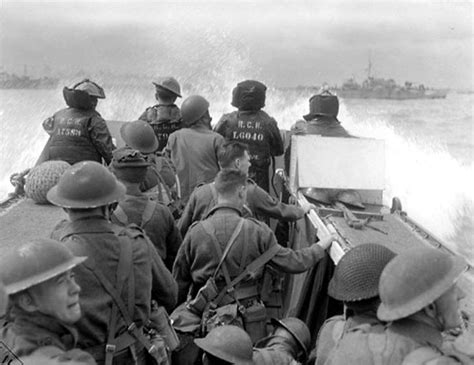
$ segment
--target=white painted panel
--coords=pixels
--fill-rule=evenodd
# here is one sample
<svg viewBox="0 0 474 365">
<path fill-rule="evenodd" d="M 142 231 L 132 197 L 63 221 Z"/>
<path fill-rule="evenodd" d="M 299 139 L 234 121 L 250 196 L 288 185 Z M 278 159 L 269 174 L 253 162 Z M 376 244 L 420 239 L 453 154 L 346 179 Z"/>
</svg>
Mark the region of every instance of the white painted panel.
<svg viewBox="0 0 474 365">
<path fill-rule="evenodd" d="M 297 156 L 292 156 L 292 162 L 296 162 L 297 167 L 293 169 L 298 187 L 304 187 L 346 189 L 384 190 L 385 176 L 385 150 L 384 141 L 380 140 L 360 138 L 345 138 L 323 137 L 315 135 L 308 135 L 304 136 L 292 136 L 292 152 L 296 152 Z"/>
</svg>

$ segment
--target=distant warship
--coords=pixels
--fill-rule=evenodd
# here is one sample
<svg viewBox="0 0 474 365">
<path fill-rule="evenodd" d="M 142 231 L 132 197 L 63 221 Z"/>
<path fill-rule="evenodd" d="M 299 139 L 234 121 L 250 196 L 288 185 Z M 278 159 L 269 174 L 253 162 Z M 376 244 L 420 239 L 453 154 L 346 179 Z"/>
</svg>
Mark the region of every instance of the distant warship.
<svg viewBox="0 0 474 365">
<path fill-rule="evenodd" d="M 25 73 L 22 77 L 15 74 L 10 74 L 6 72 L 0 72 L 0 89 L 53 89 L 57 87 L 59 79 L 47 77 L 43 77 L 36 79 L 31 78 L 26 75 L 26 66 L 25 69 Z"/>
<path fill-rule="evenodd" d="M 376 78 L 371 75 L 371 69 L 372 65 L 369 58 L 368 75 L 362 84 L 357 83 L 353 78 L 346 80 L 341 87 L 333 89 L 339 97 L 344 98 L 371 99 L 394 99 L 398 100 L 413 99 L 433 99 L 446 98 L 449 89 L 435 89 L 427 88 L 422 84 L 416 86 L 411 82 L 406 81 L 404 85 L 399 85 L 392 79 Z"/>
</svg>

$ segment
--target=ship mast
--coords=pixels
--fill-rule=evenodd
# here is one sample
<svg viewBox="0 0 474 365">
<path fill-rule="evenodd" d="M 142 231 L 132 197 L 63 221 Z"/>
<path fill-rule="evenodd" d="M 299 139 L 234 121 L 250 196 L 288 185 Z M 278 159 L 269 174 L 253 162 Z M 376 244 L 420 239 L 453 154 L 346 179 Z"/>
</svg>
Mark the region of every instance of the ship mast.
<svg viewBox="0 0 474 365">
<path fill-rule="evenodd" d="M 369 51 L 368 65 L 367 70 L 367 78 L 369 79 L 371 76 L 372 63 L 371 60 L 371 52 Z"/>
</svg>

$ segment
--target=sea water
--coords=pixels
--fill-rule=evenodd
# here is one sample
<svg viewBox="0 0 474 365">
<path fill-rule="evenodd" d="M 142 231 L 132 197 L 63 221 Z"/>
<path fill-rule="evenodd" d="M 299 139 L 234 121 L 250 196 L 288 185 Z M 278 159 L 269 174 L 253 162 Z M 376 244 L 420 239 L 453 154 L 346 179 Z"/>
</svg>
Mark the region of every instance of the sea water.
<svg viewBox="0 0 474 365">
<path fill-rule="evenodd" d="M 474 209 L 474 168 L 473 159 L 474 143 L 472 106 L 474 102 L 474 95 L 451 92 L 446 99 L 428 100 L 363 100 L 353 99 L 341 100 L 339 118 L 345 128 L 355 136 L 383 139 L 386 145 L 386 189 L 384 195 L 387 205 L 395 195 L 401 199 L 404 211 L 444 241 L 452 249 L 474 263 L 473 239 L 474 235 L 473 213 Z M 33 166 L 48 138 L 41 125 L 42 121 L 65 106 L 60 88 L 53 90 L 0 90 L 0 198 L 6 197 L 13 189 L 9 182 L 9 175 Z M 112 80 L 104 84 L 107 98 L 99 101 L 98 110 L 106 120 L 135 121 L 146 107 L 154 104 L 154 89 L 150 82 L 123 84 Z M 277 120 L 280 128 L 289 129 L 293 123 L 308 112 L 308 100 L 311 93 L 304 90 L 270 88 L 267 93 L 266 111 Z M 227 88 L 203 88 L 203 94 L 211 103 L 210 110 L 214 124 L 223 113 L 233 111 L 230 104 L 232 84 L 231 79 Z M 186 86 L 183 91 L 184 96 L 201 91 L 198 87 Z"/>
</svg>

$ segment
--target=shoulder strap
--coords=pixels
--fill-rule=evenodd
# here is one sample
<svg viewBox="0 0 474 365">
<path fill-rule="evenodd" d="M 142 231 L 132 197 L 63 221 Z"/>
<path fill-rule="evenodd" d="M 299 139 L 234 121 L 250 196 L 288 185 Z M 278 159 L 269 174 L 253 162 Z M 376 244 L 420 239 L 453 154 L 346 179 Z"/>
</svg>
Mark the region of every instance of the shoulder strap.
<svg viewBox="0 0 474 365">
<path fill-rule="evenodd" d="M 242 273 L 229 283 L 227 285 L 219 294 L 214 302 L 217 304 L 221 301 L 225 294 L 232 290 L 239 282 L 246 278 L 254 278 L 258 270 L 271 260 L 278 252 L 280 249 L 280 245 L 276 244 L 272 246 L 272 247 L 250 263 Z"/>
<path fill-rule="evenodd" d="M 112 214 L 119 222 L 125 226 L 128 225 L 129 222 L 128 217 L 122 207 L 119 204 Z"/>
<path fill-rule="evenodd" d="M 214 245 L 218 255 L 220 259 L 219 263 L 214 272 L 213 277 L 215 277 L 219 271 L 221 266 L 223 271 L 226 282 L 226 284 L 230 284 L 230 276 L 226 265 L 224 261 L 239 234 L 242 228 L 244 221 L 241 217 L 229 240 L 226 245 L 224 252 L 222 252 L 220 245 L 208 219 L 201 222 L 205 230 L 210 237 Z"/>
<path fill-rule="evenodd" d="M 89 260 L 83 263 L 89 268 L 112 298 L 114 302 L 114 305 L 112 309 L 112 316 L 114 313 L 114 307 L 117 307 L 127 326 L 127 331 L 147 349 L 150 353 L 156 350 L 155 348 L 136 325 L 133 321 L 130 314 L 123 301 L 118 290 L 96 266 L 94 262 L 87 263 Z M 119 236 L 121 251 L 119 263 L 117 271 L 117 283 L 120 283 L 119 279 L 124 281 L 130 271 L 132 264 L 132 255 L 133 255 L 131 242 L 129 240 Z M 115 344 L 108 342 L 106 346 L 106 365 L 112 364 L 113 355 L 115 350 Z M 114 334 L 110 335 L 110 329 L 109 331 L 109 340 L 114 337 Z M 132 289 L 129 285 L 129 292 Z M 134 307 L 128 310 L 133 311 Z M 130 302 L 130 293 L 129 295 L 129 304 Z M 109 358 L 111 362 L 107 362 Z M 122 281 L 121 286 L 124 286 Z"/>
<path fill-rule="evenodd" d="M 142 228 L 150 221 L 156 208 L 158 203 L 149 199 L 147 202 L 142 215 L 142 218 L 140 226 Z"/>
<path fill-rule="evenodd" d="M 214 183 L 210 183 L 212 184 L 209 184 L 211 191 L 214 202 L 217 204 L 217 193 L 216 188 Z"/>
</svg>

